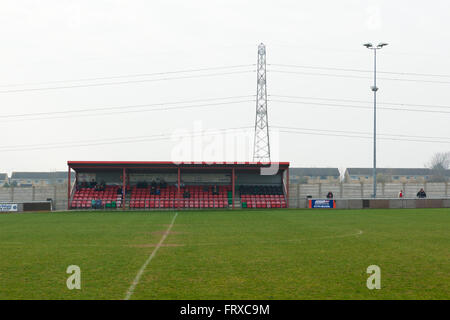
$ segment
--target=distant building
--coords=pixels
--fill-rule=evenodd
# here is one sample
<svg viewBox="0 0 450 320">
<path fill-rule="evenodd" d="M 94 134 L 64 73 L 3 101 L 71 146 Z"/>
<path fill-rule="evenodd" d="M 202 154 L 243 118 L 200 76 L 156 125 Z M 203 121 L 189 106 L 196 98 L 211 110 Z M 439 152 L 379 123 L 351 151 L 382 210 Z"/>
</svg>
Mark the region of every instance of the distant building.
<svg viewBox="0 0 450 320">
<path fill-rule="evenodd" d="M 340 173 L 338 168 L 289 168 L 289 178 L 291 183 L 315 184 L 318 183 L 339 183 L 341 179 L 340 178 Z"/>
<path fill-rule="evenodd" d="M 432 178 L 433 174 L 431 170 L 427 168 L 376 168 L 377 176 L 377 182 L 382 183 L 420 183 L 429 182 Z M 373 183 L 373 168 L 347 168 L 345 172 L 345 183 Z"/>
<path fill-rule="evenodd" d="M 44 186 L 63 184 L 67 183 L 67 172 L 13 172 L 10 179 L 10 184 L 15 185 L 21 187 Z M 75 176 L 72 172 L 72 181 Z"/>
<path fill-rule="evenodd" d="M 9 183 L 8 175 L 5 173 L 0 173 L 0 187 L 3 187 L 4 185 Z"/>
</svg>

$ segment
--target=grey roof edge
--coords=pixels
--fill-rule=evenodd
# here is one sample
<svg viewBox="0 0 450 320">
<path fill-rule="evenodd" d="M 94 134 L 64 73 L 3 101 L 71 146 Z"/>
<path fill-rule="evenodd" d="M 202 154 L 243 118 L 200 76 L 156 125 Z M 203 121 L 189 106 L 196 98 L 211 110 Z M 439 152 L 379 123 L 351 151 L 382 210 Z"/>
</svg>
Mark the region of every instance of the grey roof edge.
<svg viewBox="0 0 450 320">
<path fill-rule="evenodd" d="M 340 172 L 338 168 L 328 167 L 308 167 L 310 168 L 302 167 L 291 167 L 289 170 L 290 175 L 309 176 L 327 176 L 340 177 Z"/>
</svg>

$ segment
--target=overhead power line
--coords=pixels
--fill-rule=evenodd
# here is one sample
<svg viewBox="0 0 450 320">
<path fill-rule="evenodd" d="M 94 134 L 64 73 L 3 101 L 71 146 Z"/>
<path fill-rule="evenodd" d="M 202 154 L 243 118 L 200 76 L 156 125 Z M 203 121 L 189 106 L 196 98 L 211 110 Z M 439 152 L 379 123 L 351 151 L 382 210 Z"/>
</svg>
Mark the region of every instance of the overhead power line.
<svg viewBox="0 0 450 320">
<path fill-rule="evenodd" d="M 272 94 L 268 96 L 271 97 L 279 97 L 283 98 L 302 99 L 313 100 L 336 101 L 349 102 L 364 103 L 373 104 L 373 101 L 361 100 L 345 99 L 327 98 L 317 97 L 303 96 L 281 95 L 272 95 Z M 417 104 L 405 103 L 383 102 L 377 102 L 378 105 L 390 105 L 403 106 L 420 107 L 441 108 L 446 109 L 450 109 L 450 106 L 437 105 L 427 104 Z"/>
<path fill-rule="evenodd" d="M 143 136 L 125 137 L 121 137 L 106 139 L 100 139 L 50 143 L 40 144 L 19 145 L 7 146 L 0 146 L 0 152 L 8 152 L 38 150 L 59 149 L 98 146 L 102 145 L 138 143 L 142 142 L 166 140 L 174 138 L 182 138 L 210 136 L 219 135 L 225 133 L 232 132 L 235 134 L 247 129 L 250 135 L 252 126 L 243 126 L 241 127 L 227 128 L 212 130 L 205 130 L 186 135 L 170 133 L 165 133 Z M 275 129 L 281 132 L 287 133 L 324 136 L 331 137 L 342 137 L 364 139 L 372 139 L 369 132 L 338 130 L 321 129 L 313 128 L 304 128 L 280 126 L 271 126 L 271 130 Z M 450 138 L 445 137 L 416 136 L 401 134 L 382 134 L 383 137 L 378 139 L 385 140 L 415 142 L 437 143 L 450 144 Z"/>
<path fill-rule="evenodd" d="M 78 141 L 49 143 L 43 144 L 20 145 L 4 146 L 0 146 L 0 152 L 26 151 L 35 150 L 60 149 L 69 148 L 85 147 L 94 146 L 127 143 L 125 144 L 153 141 L 166 140 L 174 138 L 184 138 L 195 137 L 212 136 L 230 132 L 237 132 L 241 130 L 251 129 L 254 127 L 248 126 L 241 126 L 243 127 L 228 128 L 212 130 L 206 130 L 194 132 L 191 134 L 184 135 L 175 133 L 164 133 L 145 136 L 124 137 L 120 137 L 109 139 L 101 139 Z"/>
<path fill-rule="evenodd" d="M 307 69 L 320 70 L 343 71 L 350 72 L 373 73 L 373 70 L 362 69 L 348 68 L 325 67 L 313 66 L 300 65 L 286 64 L 267 64 L 270 66 L 284 67 L 293 68 Z M 401 75 L 414 76 L 431 77 L 435 77 L 450 78 L 450 75 L 443 74 L 421 73 L 403 72 L 381 71 L 377 71 L 377 73 L 384 74 Z"/>
<path fill-rule="evenodd" d="M 284 126 L 271 126 L 274 128 L 286 130 L 296 130 L 315 131 L 319 132 L 338 133 L 354 134 L 361 135 L 361 134 L 370 136 L 372 139 L 373 132 L 352 131 L 344 130 L 332 130 L 326 129 L 308 128 L 304 128 Z M 398 137 L 403 138 L 407 138 L 430 139 L 436 139 L 448 141 L 450 144 L 450 137 L 436 136 L 421 136 L 405 134 L 393 133 L 379 133 L 376 135 L 382 136 L 398 138 Z"/>
<path fill-rule="evenodd" d="M 190 100 L 159 103 L 128 105 L 109 107 L 81 108 L 75 108 L 70 110 L 62 111 L 17 114 L 7 115 L 0 115 L 0 121 L 16 122 L 42 120 L 47 120 L 86 117 L 98 117 L 111 116 L 121 114 L 129 114 L 146 112 L 178 110 L 200 108 L 210 108 L 220 106 L 254 102 L 254 95 L 243 95 L 239 96 L 234 96 L 213 98 Z M 286 100 L 272 99 L 269 101 L 284 103 L 312 106 L 335 107 L 355 109 L 365 109 L 370 110 L 373 108 L 368 106 L 306 101 L 300 101 L 296 99 L 310 99 L 330 101 L 361 102 L 367 101 L 340 99 L 334 99 L 307 97 L 272 95 L 274 97 L 284 97 L 292 100 Z M 399 111 L 423 112 L 449 114 L 450 111 L 416 109 L 385 107 L 378 107 L 381 109 Z"/>
<path fill-rule="evenodd" d="M 160 111 L 165 111 L 187 109 L 196 108 L 209 107 L 207 108 L 218 106 L 236 104 L 253 102 L 253 100 L 242 100 L 238 101 L 232 101 L 212 103 L 181 106 L 169 107 L 171 106 L 162 106 L 157 108 L 140 110 L 122 111 L 112 112 L 108 112 L 89 114 L 77 114 L 58 116 L 50 117 L 32 118 L 26 119 L 10 120 L 9 122 L 25 121 L 42 120 L 62 119 L 66 118 L 93 117 L 100 117 L 116 115 L 121 114 L 125 114 L 127 115 L 135 113 L 151 112 Z"/>
<path fill-rule="evenodd" d="M 292 104 L 307 105 L 321 106 L 330 107 L 344 108 L 361 109 L 373 110 L 373 107 L 356 105 L 335 104 L 329 103 L 308 102 L 302 101 L 291 101 L 274 99 L 270 99 L 270 101 L 275 102 Z M 378 109 L 397 111 L 417 112 L 428 113 L 450 114 L 450 111 L 433 110 L 417 109 L 398 108 L 390 107 L 378 107 Z"/>
<path fill-rule="evenodd" d="M 217 70 L 230 69 L 249 67 L 255 66 L 255 64 L 243 64 L 241 65 L 235 65 L 225 66 L 197 68 L 162 72 L 145 73 L 129 74 L 125 75 L 105 76 L 99 77 L 81 78 L 77 79 L 57 80 L 37 82 L 27 83 L 5 84 L 0 84 L 0 87 L 32 86 L 60 83 L 91 81 L 114 79 L 129 78 L 136 77 L 159 76 L 163 75 L 185 73 L 200 72 Z"/>
<path fill-rule="evenodd" d="M 119 85 L 139 83 L 152 82 L 174 80 L 185 79 L 189 79 L 209 77 L 238 74 L 251 73 L 256 71 L 253 70 L 246 70 L 242 71 L 238 71 L 218 73 L 203 74 L 199 75 L 194 75 L 174 77 L 170 77 L 154 79 L 148 79 L 134 80 L 113 82 L 109 82 L 88 84 L 83 84 L 63 86 L 32 88 L 16 89 L 4 90 L 0 91 L 0 94 L 13 93 L 21 92 L 44 91 L 53 90 L 68 89 L 90 87 L 97 87 L 104 86 Z"/>
<path fill-rule="evenodd" d="M 342 137 L 364 139 L 373 139 L 373 137 L 366 135 L 358 135 L 357 133 L 353 134 L 347 134 L 342 131 L 326 130 L 310 129 L 304 128 L 286 129 L 282 127 L 272 126 L 271 127 L 272 130 L 274 128 L 281 132 L 288 133 L 300 134 L 309 135 L 314 135 L 332 137 Z M 400 137 L 399 138 L 387 137 L 382 137 L 378 140 L 386 140 L 397 141 L 412 142 L 431 143 L 450 144 L 450 140 L 428 140 L 428 137 L 426 140 L 420 139 L 412 139 Z"/>
<path fill-rule="evenodd" d="M 290 71 L 269 69 L 268 72 L 282 73 L 289 74 L 301 75 L 320 76 L 335 77 L 342 78 L 365 79 L 373 79 L 372 77 L 368 77 L 351 75 L 335 74 L 325 73 L 303 72 Z M 395 81 L 416 82 L 426 83 L 445 84 L 450 84 L 450 81 L 427 80 L 418 79 L 396 78 L 388 78 L 385 77 L 381 78 L 377 78 L 383 80 Z"/>
<path fill-rule="evenodd" d="M 88 108 L 84 107 L 74 108 L 70 110 L 32 113 L 28 113 L 8 115 L 0 115 L 0 119 L 28 118 L 30 117 L 33 119 L 25 119 L 23 120 L 48 119 L 58 119 L 62 117 L 44 117 L 48 116 L 69 115 L 70 117 L 77 116 L 81 116 L 86 113 L 89 113 L 88 116 L 93 116 L 92 112 L 104 112 L 98 115 L 105 115 L 119 113 L 124 113 L 119 111 L 131 109 L 142 109 L 150 107 L 160 107 L 173 105 L 184 104 L 222 100 L 250 98 L 254 97 L 254 95 L 241 95 L 239 96 L 232 96 L 224 97 L 189 100 L 169 102 L 159 103 L 128 105 L 109 107 L 100 107 Z M 241 101 L 234 101 L 216 104 L 212 103 L 196 105 L 191 105 L 162 109 L 142 110 L 145 111 L 152 111 L 199 107 L 206 106 L 252 101 L 254 100 L 245 100 Z M 104 111 L 116 111 L 116 110 L 120 112 L 108 113 Z"/>
</svg>

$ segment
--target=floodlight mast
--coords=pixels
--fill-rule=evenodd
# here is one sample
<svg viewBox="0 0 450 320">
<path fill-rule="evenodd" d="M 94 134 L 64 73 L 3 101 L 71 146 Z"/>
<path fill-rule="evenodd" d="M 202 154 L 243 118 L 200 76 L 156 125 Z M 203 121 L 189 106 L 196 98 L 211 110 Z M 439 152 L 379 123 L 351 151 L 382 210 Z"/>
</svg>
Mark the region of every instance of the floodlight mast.
<svg viewBox="0 0 450 320">
<path fill-rule="evenodd" d="M 376 199 L 377 189 L 376 165 L 376 92 L 378 91 L 378 87 L 376 85 L 376 55 L 377 51 L 387 45 L 389 44 L 385 43 L 379 43 L 375 48 L 371 43 L 367 43 L 362 46 L 364 46 L 368 49 L 373 50 L 374 54 L 374 82 L 372 87 L 371 88 L 374 94 L 374 113 L 373 136 L 373 192 L 372 197 Z"/>
</svg>

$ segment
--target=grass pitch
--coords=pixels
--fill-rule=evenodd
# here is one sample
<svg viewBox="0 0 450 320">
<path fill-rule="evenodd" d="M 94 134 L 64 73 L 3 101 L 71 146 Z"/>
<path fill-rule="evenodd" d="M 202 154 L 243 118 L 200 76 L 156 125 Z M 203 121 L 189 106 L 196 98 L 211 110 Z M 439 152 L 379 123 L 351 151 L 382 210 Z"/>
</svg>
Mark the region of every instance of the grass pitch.
<svg viewBox="0 0 450 320">
<path fill-rule="evenodd" d="M 450 299 L 450 209 L 352 210 L 291 210 L 180 211 L 169 234 L 143 273 L 131 299 Z M 123 299 L 137 273 L 162 238 L 176 212 L 89 212 L 0 214 L 0 299 Z M 370 290 L 366 288 L 367 266 L 376 264 L 381 268 L 381 290 Z M 68 265 L 78 265 L 81 269 L 81 290 L 68 290 L 66 285 Z"/>
</svg>

